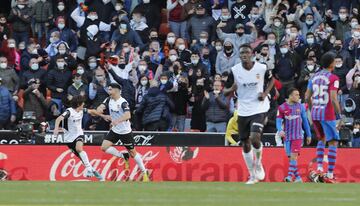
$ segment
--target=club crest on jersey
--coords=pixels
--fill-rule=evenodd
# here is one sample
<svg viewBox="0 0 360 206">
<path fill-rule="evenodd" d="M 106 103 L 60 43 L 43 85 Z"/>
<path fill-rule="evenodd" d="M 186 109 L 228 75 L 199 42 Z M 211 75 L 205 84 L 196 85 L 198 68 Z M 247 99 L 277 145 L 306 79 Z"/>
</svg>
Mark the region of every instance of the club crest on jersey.
<svg viewBox="0 0 360 206">
<path fill-rule="evenodd" d="M 256 74 L 256 79 L 259 80 L 260 80 L 260 74 L 258 74 L 260 73 Z"/>
</svg>

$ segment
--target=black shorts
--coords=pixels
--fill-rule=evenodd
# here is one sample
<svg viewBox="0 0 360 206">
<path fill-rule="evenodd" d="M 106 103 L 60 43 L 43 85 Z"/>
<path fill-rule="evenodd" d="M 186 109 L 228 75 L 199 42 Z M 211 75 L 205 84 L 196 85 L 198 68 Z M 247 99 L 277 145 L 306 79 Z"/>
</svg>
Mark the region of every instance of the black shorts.
<svg viewBox="0 0 360 206">
<path fill-rule="evenodd" d="M 260 113 L 262 114 L 257 114 L 250 116 L 245 117 L 241 116 L 238 116 L 238 121 L 237 119 L 238 126 L 239 136 L 241 140 L 246 140 L 250 137 L 250 133 L 253 132 L 257 133 L 261 133 L 263 132 L 264 124 L 266 116 L 266 113 Z"/>
<path fill-rule="evenodd" d="M 127 134 L 118 134 L 110 130 L 106 136 L 105 136 L 104 140 L 107 140 L 115 144 L 120 140 L 123 146 L 125 146 L 125 148 L 129 150 L 134 149 L 134 144 L 135 144 L 133 136 L 131 132 Z"/>
<path fill-rule="evenodd" d="M 77 156 L 79 157 L 79 154 L 76 150 L 76 143 L 79 141 L 84 142 L 84 136 L 82 135 L 78 137 L 74 140 L 74 141 L 70 143 L 66 143 L 67 147 Z"/>
</svg>

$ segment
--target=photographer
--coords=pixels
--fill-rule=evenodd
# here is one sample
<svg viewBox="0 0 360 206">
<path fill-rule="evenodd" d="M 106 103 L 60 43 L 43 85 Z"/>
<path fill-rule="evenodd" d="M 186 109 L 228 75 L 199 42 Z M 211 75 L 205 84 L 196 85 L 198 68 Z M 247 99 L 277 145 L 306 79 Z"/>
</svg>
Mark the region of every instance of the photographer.
<svg viewBox="0 0 360 206">
<path fill-rule="evenodd" d="M 47 104 L 46 99 L 45 99 L 43 94 L 39 91 L 40 84 L 40 80 L 39 79 L 31 78 L 27 83 L 27 87 L 24 92 L 24 112 L 34 112 L 36 119 L 40 121 L 44 121 L 45 119 L 45 113 L 47 108 Z"/>
</svg>

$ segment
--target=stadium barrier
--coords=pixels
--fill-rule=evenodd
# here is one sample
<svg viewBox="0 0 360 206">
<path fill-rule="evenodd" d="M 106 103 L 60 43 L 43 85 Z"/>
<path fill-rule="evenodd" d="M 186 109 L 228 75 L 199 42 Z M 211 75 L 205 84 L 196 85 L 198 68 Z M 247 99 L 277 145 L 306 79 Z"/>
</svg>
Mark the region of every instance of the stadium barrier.
<svg viewBox="0 0 360 206">
<path fill-rule="evenodd" d="M 246 181 L 248 174 L 242 155 L 242 149 L 238 147 L 151 147 L 139 146 L 136 151 L 140 152 L 153 181 Z M 12 180 L 80 181 L 87 180 L 96 180 L 85 178 L 84 168 L 80 160 L 68 150 L 66 146 L 60 145 L 55 146 L 33 145 L 0 145 L 0 173 L 3 179 Z M 130 163 L 130 171 L 123 171 L 123 160 L 111 156 L 102 152 L 99 146 L 84 146 L 87 152 L 93 166 L 105 177 L 107 181 L 136 181 L 141 179 L 141 174 L 133 159 Z M 338 152 L 337 165 L 335 171 L 337 180 L 341 182 L 360 182 L 360 149 L 339 148 Z M 263 162 L 266 173 L 266 182 L 281 182 L 287 173 L 288 161 L 283 148 L 264 148 Z M 308 171 L 315 166 L 314 164 L 316 156 L 314 148 L 303 148 L 299 160 L 299 171 L 305 181 Z"/>
<path fill-rule="evenodd" d="M 143 146 L 212 146 L 222 146 L 226 145 L 225 137 L 225 133 L 216 133 L 182 132 L 134 132 L 134 138 L 136 145 Z M 25 141 L 17 132 L 8 130 L 6 131 L 0 131 L 0 144 L 25 144 L 48 145 L 56 145 L 64 143 L 62 134 L 55 136 L 50 133 L 39 134 L 35 132 L 31 141 Z M 86 131 L 85 134 L 85 145 L 101 145 L 104 135 L 108 132 L 104 131 Z M 274 146 L 276 145 L 274 137 L 275 134 L 269 133 L 265 133 L 263 136 L 263 144 L 266 146 Z M 121 141 L 116 144 L 121 146 Z"/>
</svg>

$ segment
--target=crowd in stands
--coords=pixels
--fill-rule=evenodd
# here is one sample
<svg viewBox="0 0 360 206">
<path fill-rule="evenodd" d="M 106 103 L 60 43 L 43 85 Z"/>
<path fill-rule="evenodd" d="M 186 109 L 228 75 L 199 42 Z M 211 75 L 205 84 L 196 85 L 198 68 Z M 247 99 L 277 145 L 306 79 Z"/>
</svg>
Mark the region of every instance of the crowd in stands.
<svg viewBox="0 0 360 206">
<path fill-rule="evenodd" d="M 49 122 L 51 129 L 57 116 L 61 114 L 74 96 L 81 95 L 87 97 L 86 107 L 95 108 L 107 98 L 107 85 L 114 82 L 119 83 L 122 87 L 122 96 L 128 101 L 133 114 L 132 122 L 135 130 L 161 131 L 185 131 L 185 119 L 190 118 L 190 129 L 194 131 L 225 132 L 227 123 L 236 108 L 236 95 L 224 96 L 222 91 L 232 66 L 240 62 L 238 50 L 241 44 L 250 44 L 254 49 L 254 60 L 267 65 L 276 79 L 276 87 L 270 96 L 271 106 L 268 117 L 268 131 L 274 131 L 277 106 L 286 100 L 286 90 L 292 87 L 299 88 L 303 100 L 307 83 L 314 73 L 322 69 L 319 63 L 321 55 L 329 50 L 336 53 L 336 67 L 334 72 L 340 79 L 339 97 L 343 110 L 349 105 L 347 99 L 351 98 L 357 107 L 351 113 L 356 119 L 360 119 L 360 31 L 359 0 L 265 0 L 261 1 L 251 0 L 12 0 L 10 10 L 3 10 L 0 19 L 0 129 L 12 129 L 21 121 L 23 112 L 33 112 L 38 122 Z M 90 130 L 108 130 L 109 124 L 100 118 L 85 116 L 84 128 Z"/>
</svg>

